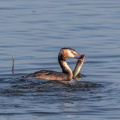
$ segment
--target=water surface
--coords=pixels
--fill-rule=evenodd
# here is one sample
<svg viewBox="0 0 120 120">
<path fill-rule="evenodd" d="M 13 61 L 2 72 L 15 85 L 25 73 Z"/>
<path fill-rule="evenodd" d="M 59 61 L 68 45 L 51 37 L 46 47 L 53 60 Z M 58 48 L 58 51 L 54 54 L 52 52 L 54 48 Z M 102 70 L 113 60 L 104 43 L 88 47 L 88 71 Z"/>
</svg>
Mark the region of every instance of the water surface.
<svg viewBox="0 0 120 120">
<path fill-rule="evenodd" d="M 97 120 L 116 120 L 120 119 L 120 94 L 120 84 L 119 79 L 120 67 L 120 53 L 119 55 L 120 47 L 120 42 L 119 38 L 120 28 L 120 1 L 118 0 L 100 1 L 90 0 L 83 1 L 73 0 L 62 0 L 58 1 L 52 0 L 51 1 L 47 0 L 42 1 L 36 0 L 23 0 L 19 1 L 15 0 L 1 0 L 0 3 L 0 64 L 0 120 L 24 120 L 28 119 L 45 120 L 51 120 L 55 119 L 59 120 L 63 119 L 65 120 L 69 119 L 78 120 L 80 119 L 85 120 L 92 120 L 93 118 Z M 58 71 L 62 71 L 57 62 L 57 58 L 59 51 L 62 47 L 69 47 L 74 48 L 77 52 L 86 54 L 87 57 L 82 69 L 81 73 L 85 75 L 82 79 L 82 81 L 73 81 L 67 84 L 65 84 L 53 81 L 53 82 L 43 80 L 27 79 L 22 79 L 23 75 L 44 69 Z M 74 59 L 68 59 L 67 61 L 72 70 L 73 70 L 77 61 Z M 15 75 L 12 74 L 12 59 L 11 54 L 13 54 L 15 59 Z"/>
</svg>

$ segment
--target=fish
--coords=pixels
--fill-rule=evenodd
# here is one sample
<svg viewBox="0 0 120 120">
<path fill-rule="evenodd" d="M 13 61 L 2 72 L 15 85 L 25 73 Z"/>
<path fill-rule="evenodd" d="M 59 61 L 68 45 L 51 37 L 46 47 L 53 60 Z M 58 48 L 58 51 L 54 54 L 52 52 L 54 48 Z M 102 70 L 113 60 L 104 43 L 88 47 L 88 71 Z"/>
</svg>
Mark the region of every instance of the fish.
<svg viewBox="0 0 120 120">
<path fill-rule="evenodd" d="M 85 54 L 81 55 L 76 64 L 75 68 L 73 72 L 73 79 L 77 79 L 78 76 L 80 79 L 81 75 L 82 74 L 79 74 L 80 71 L 82 67 L 84 62 L 85 62 Z M 80 60 L 79 61 L 79 59 L 80 59 Z"/>
</svg>

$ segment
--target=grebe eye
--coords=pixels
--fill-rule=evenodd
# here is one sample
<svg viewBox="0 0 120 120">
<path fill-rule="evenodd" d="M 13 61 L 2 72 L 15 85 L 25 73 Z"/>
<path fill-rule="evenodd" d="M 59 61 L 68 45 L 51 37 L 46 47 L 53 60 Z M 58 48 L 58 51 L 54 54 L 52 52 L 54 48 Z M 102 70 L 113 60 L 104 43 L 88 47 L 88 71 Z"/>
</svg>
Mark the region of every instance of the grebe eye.
<svg viewBox="0 0 120 120">
<path fill-rule="evenodd" d="M 72 50 L 71 53 L 75 54 L 74 50 L 73 52 Z"/>
</svg>

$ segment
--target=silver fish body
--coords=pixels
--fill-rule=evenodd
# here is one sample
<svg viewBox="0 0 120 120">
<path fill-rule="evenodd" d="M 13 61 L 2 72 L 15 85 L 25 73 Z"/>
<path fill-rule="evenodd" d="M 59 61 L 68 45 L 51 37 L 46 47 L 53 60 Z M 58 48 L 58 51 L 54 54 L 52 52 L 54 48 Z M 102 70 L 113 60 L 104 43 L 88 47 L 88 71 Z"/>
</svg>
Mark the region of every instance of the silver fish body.
<svg viewBox="0 0 120 120">
<path fill-rule="evenodd" d="M 85 54 L 83 55 L 80 56 L 82 57 L 78 58 L 82 60 L 78 60 L 76 64 L 75 68 L 73 72 L 73 79 L 74 79 L 78 76 L 80 79 L 81 75 L 79 73 L 81 69 L 84 62 L 85 56 Z"/>
</svg>

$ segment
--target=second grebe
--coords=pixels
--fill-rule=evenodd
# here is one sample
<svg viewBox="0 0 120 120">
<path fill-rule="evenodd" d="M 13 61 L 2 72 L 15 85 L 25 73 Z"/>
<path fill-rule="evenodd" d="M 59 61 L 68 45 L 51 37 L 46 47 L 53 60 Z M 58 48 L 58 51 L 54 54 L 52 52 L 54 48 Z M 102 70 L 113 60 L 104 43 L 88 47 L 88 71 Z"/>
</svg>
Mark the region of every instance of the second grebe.
<svg viewBox="0 0 120 120">
<path fill-rule="evenodd" d="M 30 78 L 28 77 L 39 79 L 53 80 L 68 81 L 72 80 L 73 76 L 72 70 L 70 68 L 66 62 L 66 58 L 71 57 L 71 58 L 75 58 L 79 60 L 82 60 L 78 58 L 74 55 L 80 55 L 81 57 L 81 54 L 77 53 L 74 49 L 70 48 L 62 48 L 60 52 L 59 53 L 58 57 L 58 61 L 62 69 L 62 72 L 51 71 L 49 70 L 44 70 L 38 71 L 32 74 L 24 76 L 24 78 Z"/>
</svg>

